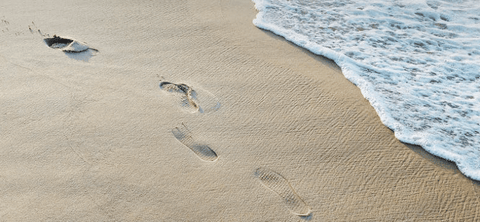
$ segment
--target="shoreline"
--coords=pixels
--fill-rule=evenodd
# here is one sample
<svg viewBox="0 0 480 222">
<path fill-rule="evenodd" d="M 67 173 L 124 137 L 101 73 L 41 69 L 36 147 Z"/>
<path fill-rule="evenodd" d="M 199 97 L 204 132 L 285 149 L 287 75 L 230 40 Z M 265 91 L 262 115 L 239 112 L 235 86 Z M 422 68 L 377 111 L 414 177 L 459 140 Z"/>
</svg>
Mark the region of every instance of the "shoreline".
<svg viewBox="0 0 480 222">
<path fill-rule="evenodd" d="M 422 146 L 414 144 L 407 143 L 400 141 L 398 141 L 412 150 L 416 153 L 431 161 L 433 163 L 437 165 L 442 166 L 449 169 L 454 170 L 474 182 L 480 182 L 469 177 L 464 175 L 461 172 L 455 162 L 432 154 L 425 150 Z M 323 56 L 314 54 L 307 49 L 298 46 L 294 43 L 287 40 L 285 38 L 265 29 L 259 28 L 261 30 L 271 37 L 275 39 L 284 41 L 292 46 L 300 48 L 306 54 L 321 63 L 329 66 L 333 69 L 338 70 L 341 72 L 341 68 L 332 60 Z M 389 129 L 393 133 L 395 132 L 391 129 Z"/>
<path fill-rule="evenodd" d="M 0 218 L 7 221 L 69 220 L 87 221 L 306 221 L 473 220 L 478 220 L 480 184 L 465 177 L 450 163 L 432 155 L 418 147 L 402 143 L 395 138 L 392 131 L 382 124 L 378 116 L 358 88 L 346 79 L 337 65 L 252 24 L 256 14 L 253 2 L 240 0 L 180 2 L 125 2 L 113 5 L 107 2 L 90 1 L 79 3 L 72 1 L 64 4 L 79 4 L 78 10 L 63 10 L 36 3 L 26 6 L 11 0 L 4 19 L 11 21 L 9 30 L 27 30 L 31 19 L 44 33 L 71 36 L 99 51 L 87 61 L 74 60 L 62 52 L 51 49 L 28 32 L 21 35 L 0 34 L 0 39 L 10 43 L 0 50 L 1 63 L 7 71 L 0 79 L 4 83 L 1 112 L 4 116 L 0 153 L 3 171 L 0 175 Z M 278 184 L 306 204 L 290 206 L 275 187 L 259 175 L 273 176 L 282 182 Z M 182 103 L 182 91 L 193 89 L 199 94 L 195 103 L 208 112 L 202 113 Z M 172 91 L 162 90 L 159 86 L 162 81 L 172 82 Z M 218 103 L 222 105 L 211 109 L 207 106 Z M 28 15 L 20 15 L 22 10 L 29 11 Z M 306 219 L 298 215 L 310 214 Z"/>
</svg>

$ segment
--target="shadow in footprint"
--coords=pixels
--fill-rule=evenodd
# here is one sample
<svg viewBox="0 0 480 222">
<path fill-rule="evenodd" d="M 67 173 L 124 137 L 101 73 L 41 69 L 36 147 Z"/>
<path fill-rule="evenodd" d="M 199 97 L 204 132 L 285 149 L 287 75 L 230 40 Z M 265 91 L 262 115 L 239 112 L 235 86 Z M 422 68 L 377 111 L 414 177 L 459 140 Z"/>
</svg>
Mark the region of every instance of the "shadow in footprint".
<svg viewBox="0 0 480 222">
<path fill-rule="evenodd" d="M 44 38 L 44 42 L 51 48 L 61 50 L 70 58 L 78 60 L 87 61 L 98 52 L 98 50 L 93 48 L 91 48 L 84 43 L 78 41 L 70 38 L 62 37 L 61 37 L 54 35 L 53 38 Z"/>
<path fill-rule="evenodd" d="M 216 98 L 209 92 L 205 90 L 200 89 L 194 90 L 192 87 L 185 84 L 177 84 L 165 81 L 160 83 L 160 88 L 165 91 L 169 92 L 179 97 L 178 101 L 179 100 L 183 108 L 192 113 L 197 112 L 203 113 L 210 112 L 220 109 L 220 104 Z"/>
<path fill-rule="evenodd" d="M 98 51 L 98 50 L 90 48 L 89 49 L 83 52 L 77 53 L 64 52 L 69 58 L 82 61 L 87 62 L 94 56 L 95 56 Z"/>
<path fill-rule="evenodd" d="M 201 160 L 209 162 L 216 161 L 218 157 L 216 153 L 208 146 L 203 144 L 199 144 L 193 137 L 191 132 L 187 129 L 185 125 L 181 124 L 183 125 L 172 130 L 172 132 L 176 139 L 193 151 Z"/>
<path fill-rule="evenodd" d="M 292 213 L 308 220 L 311 213 L 310 207 L 299 197 L 291 186 L 289 182 L 281 175 L 267 168 L 261 167 L 256 169 L 255 175 L 260 181 L 264 186 L 278 194 L 282 199 L 286 206 Z"/>
</svg>

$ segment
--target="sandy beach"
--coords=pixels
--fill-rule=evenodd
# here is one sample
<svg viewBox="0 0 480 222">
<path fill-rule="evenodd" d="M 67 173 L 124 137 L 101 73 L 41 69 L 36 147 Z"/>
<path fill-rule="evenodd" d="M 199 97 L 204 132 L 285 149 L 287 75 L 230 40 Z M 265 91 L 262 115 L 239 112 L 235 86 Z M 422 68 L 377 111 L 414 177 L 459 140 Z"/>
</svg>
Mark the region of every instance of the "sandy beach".
<svg viewBox="0 0 480 222">
<path fill-rule="evenodd" d="M 257 28 L 251 23 L 257 13 L 250 0 L 146 1 L 21 1 L 8 0 L 0 6 L 0 116 L 0 221 L 478 221 L 480 184 L 463 176 L 454 164 L 428 154 L 422 148 L 401 143 L 380 119 L 358 88 L 345 78 L 336 64 L 296 46 L 269 32 Z M 56 35 L 77 41 L 91 48 L 85 53 L 69 53 L 48 47 L 42 39 Z"/>
</svg>

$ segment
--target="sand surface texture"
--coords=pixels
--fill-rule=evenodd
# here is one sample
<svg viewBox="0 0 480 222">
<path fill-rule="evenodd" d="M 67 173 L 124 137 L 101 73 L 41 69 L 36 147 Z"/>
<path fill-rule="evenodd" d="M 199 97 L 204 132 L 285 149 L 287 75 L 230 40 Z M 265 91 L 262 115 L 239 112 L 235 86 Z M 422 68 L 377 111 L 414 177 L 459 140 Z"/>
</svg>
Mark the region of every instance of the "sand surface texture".
<svg viewBox="0 0 480 222">
<path fill-rule="evenodd" d="M 244 0 L 82 1 L 61 0 L 41 1 L 4 0 L 0 6 L 0 221 L 388 221 L 479 220 L 479 185 L 460 174 L 455 165 L 429 155 L 420 148 L 399 143 L 389 129 L 382 125 L 377 115 L 355 86 L 346 80 L 336 65 L 320 57 L 311 54 L 274 35 L 257 28 L 251 23 L 256 14 L 252 1 Z M 47 33 L 51 39 L 54 34 L 69 39 L 49 48 L 43 39 Z M 80 53 L 64 51 L 65 46 L 71 50 L 82 49 Z"/>
</svg>

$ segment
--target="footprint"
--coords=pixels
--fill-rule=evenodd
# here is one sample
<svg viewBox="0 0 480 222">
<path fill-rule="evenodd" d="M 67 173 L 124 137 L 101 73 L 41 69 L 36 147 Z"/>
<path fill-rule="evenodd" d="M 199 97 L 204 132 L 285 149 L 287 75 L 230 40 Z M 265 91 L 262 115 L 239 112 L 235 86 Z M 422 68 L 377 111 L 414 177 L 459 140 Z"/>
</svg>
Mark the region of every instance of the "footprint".
<svg viewBox="0 0 480 222">
<path fill-rule="evenodd" d="M 67 53 L 78 53 L 85 52 L 91 50 L 95 52 L 98 52 L 98 50 L 91 48 L 84 43 L 78 41 L 73 39 L 60 37 L 55 35 L 54 34 L 53 38 L 44 38 L 44 42 L 51 48 L 55 49 L 59 49 Z"/>
<path fill-rule="evenodd" d="M 191 132 L 187 129 L 185 125 L 181 124 L 183 125 L 172 130 L 172 132 L 176 139 L 189 148 L 202 160 L 210 162 L 215 161 L 216 161 L 218 157 L 217 155 L 209 146 L 197 143 L 196 141 L 192 136 Z"/>
<path fill-rule="evenodd" d="M 262 184 L 279 195 L 285 203 L 288 209 L 294 214 L 301 216 L 309 216 L 311 211 L 309 206 L 299 197 L 289 183 L 284 177 L 277 173 L 271 170 L 266 168 L 261 167 L 255 170 L 255 176 L 259 179 Z"/>
<path fill-rule="evenodd" d="M 174 94 L 178 96 L 180 101 L 183 108 L 192 113 L 197 112 L 203 113 L 210 112 L 220 109 L 220 104 L 214 95 L 207 91 L 197 88 L 195 91 L 192 87 L 185 84 L 177 84 L 165 81 L 164 81 L 159 84 L 161 89 Z"/>
<path fill-rule="evenodd" d="M 181 96 L 181 98 L 182 106 L 190 110 L 190 112 L 194 112 L 199 111 L 199 107 L 195 98 L 196 93 L 192 88 L 185 84 L 176 84 L 168 82 L 161 82 L 160 84 L 160 88 L 164 90 Z"/>
</svg>

